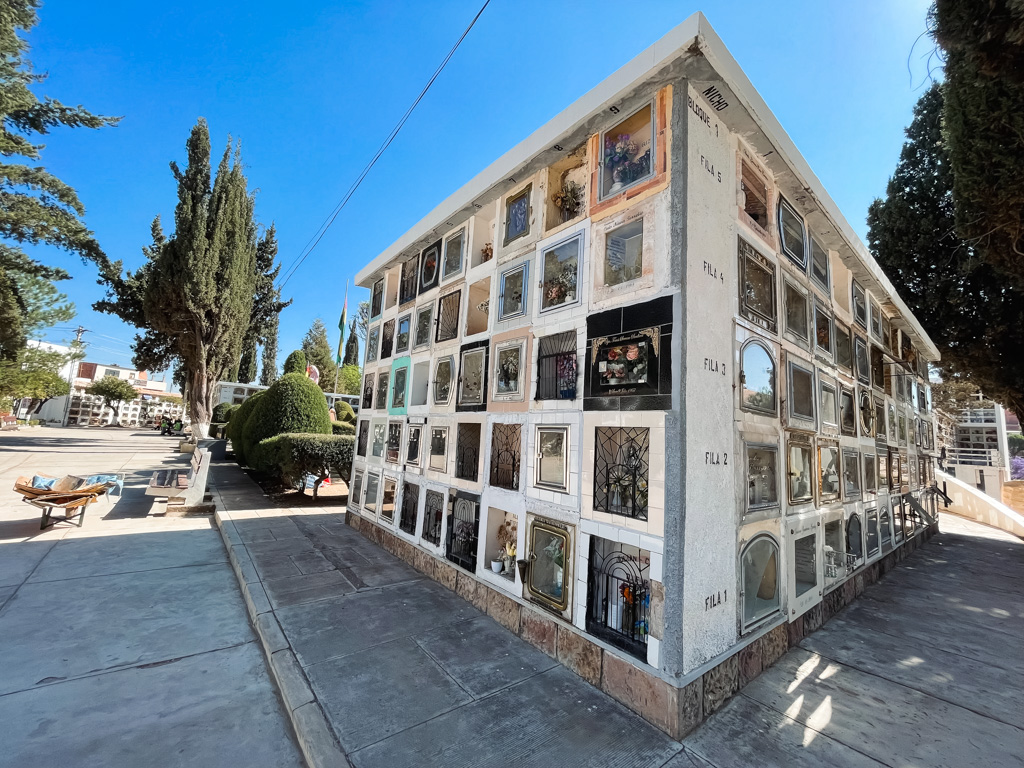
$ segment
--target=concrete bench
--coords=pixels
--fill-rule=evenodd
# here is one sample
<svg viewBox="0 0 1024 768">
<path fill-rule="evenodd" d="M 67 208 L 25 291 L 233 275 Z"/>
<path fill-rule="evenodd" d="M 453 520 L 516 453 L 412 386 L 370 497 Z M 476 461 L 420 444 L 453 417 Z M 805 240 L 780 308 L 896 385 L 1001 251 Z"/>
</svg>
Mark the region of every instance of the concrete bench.
<svg viewBox="0 0 1024 768">
<path fill-rule="evenodd" d="M 167 498 L 169 503 L 173 502 L 190 506 L 197 506 L 202 503 L 205 495 L 210 459 L 210 451 L 198 448 L 193 452 L 189 470 L 171 469 L 154 471 L 145 493 L 147 495 Z"/>
</svg>

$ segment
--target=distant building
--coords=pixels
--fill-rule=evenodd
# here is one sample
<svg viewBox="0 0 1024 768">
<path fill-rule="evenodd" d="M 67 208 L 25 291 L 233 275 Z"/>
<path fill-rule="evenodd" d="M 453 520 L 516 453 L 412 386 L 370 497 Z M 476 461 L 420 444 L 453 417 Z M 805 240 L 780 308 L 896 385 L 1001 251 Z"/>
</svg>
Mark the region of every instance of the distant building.
<svg viewBox="0 0 1024 768">
<path fill-rule="evenodd" d="M 218 383 L 218 388 L 216 398 L 217 403 L 241 404 L 246 399 L 254 394 L 268 389 L 268 387 L 250 383 L 228 382 L 223 381 Z M 359 409 L 359 396 L 336 393 L 324 393 L 330 408 L 334 408 L 338 401 L 347 401 L 356 413 Z"/>
</svg>

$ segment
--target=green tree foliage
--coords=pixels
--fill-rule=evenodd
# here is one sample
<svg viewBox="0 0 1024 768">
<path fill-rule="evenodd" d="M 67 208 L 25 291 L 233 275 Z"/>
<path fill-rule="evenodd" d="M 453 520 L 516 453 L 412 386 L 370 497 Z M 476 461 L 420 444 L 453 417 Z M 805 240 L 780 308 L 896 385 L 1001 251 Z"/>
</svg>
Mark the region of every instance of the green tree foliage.
<svg viewBox="0 0 1024 768">
<path fill-rule="evenodd" d="M 305 374 L 307 363 L 305 355 L 302 350 L 295 350 L 287 356 L 284 366 L 284 374 L 295 373 L 301 373 Z"/>
<path fill-rule="evenodd" d="M 309 474 L 316 478 L 313 487 L 313 497 L 316 498 L 321 484 L 329 476 L 332 469 L 336 469 L 343 477 L 350 477 L 355 444 L 355 436 L 347 435 L 279 434 L 260 442 L 259 450 L 268 471 L 277 474 L 284 484 L 299 488 L 304 493 L 305 479 Z"/>
<path fill-rule="evenodd" d="M 886 198 L 873 201 L 868 214 L 868 241 L 871 251 L 942 354 L 940 369 L 944 378 L 969 381 L 1000 402 L 1024 413 L 1024 334 L 1024 294 L 1008 282 L 1007 277 L 982 259 L 974 247 L 956 234 L 953 178 L 942 128 L 943 90 L 936 83 L 919 99 L 895 173 L 888 183 Z"/>
<path fill-rule="evenodd" d="M 359 340 L 365 342 L 368 331 L 370 315 L 370 301 L 363 301 L 359 303 L 357 313 L 354 319 L 356 323 L 355 327 Z"/>
<path fill-rule="evenodd" d="M 43 145 L 32 140 L 58 126 L 97 128 L 116 124 L 120 119 L 95 115 L 80 106 L 70 107 L 48 97 L 38 98 L 32 89 L 44 82 L 46 75 L 35 72 L 26 57 L 29 47 L 22 36 L 38 23 L 39 0 L 7 0 L 0 11 L 0 153 L 6 162 L 0 163 L 0 348 L 0 360 L 15 361 L 29 334 L 39 329 L 71 318 L 73 309 L 51 283 L 70 277 L 65 271 L 43 265 L 23 252 L 22 244 L 54 246 L 100 264 L 106 258 L 82 219 L 85 209 L 74 190 L 37 164 Z M 13 157 L 26 158 L 32 165 L 8 162 Z"/>
<path fill-rule="evenodd" d="M 231 442 L 235 457 L 240 465 L 247 465 L 244 437 L 245 427 L 260 399 L 265 396 L 266 391 L 255 393 L 246 399 L 232 415 L 228 424 L 227 435 Z"/>
<path fill-rule="evenodd" d="M 336 357 L 329 342 L 326 327 L 321 318 L 316 318 L 302 340 L 302 350 L 306 356 L 307 365 L 315 365 L 320 372 L 319 385 L 324 392 L 334 391 L 337 368 L 335 361 Z"/>
<path fill-rule="evenodd" d="M 120 408 L 123 403 L 133 401 L 139 394 L 129 382 L 113 376 L 106 376 L 95 381 L 86 388 L 86 394 L 103 398 L 105 406 L 113 409 L 115 413 L 114 423 L 120 422 Z"/>
<path fill-rule="evenodd" d="M 110 311 L 147 332 L 136 339 L 134 362 L 138 367 L 159 370 L 176 360 L 183 374 L 190 417 L 197 433 L 205 437 L 211 419 L 217 383 L 233 372 L 241 355 L 243 338 L 249 324 L 255 292 L 256 226 L 253 219 L 254 199 L 248 189 L 239 147 L 229 140 L 215 175 L 211 171 L 209 130 L 201 117 L 186 142 L 188 162 L 183 171 L 172 161 L 171 168 L 178 185 L 178 201 L 175 212 L 175 233 L 165 240 L 156 221 L 153 228 L 154 243 L 147 251 L 148 261 L 135 273 L 121 277 L 121 262 L 111 263 L 104 273 L 111 295 L 95 307 L 102 311 Z"/>
<path fill-rule="evenodd" d="M 360 367 L 357 365 L 343 365 L 340 371 L 338 390 L 340 394 L 360 395 L 361 390 L 361 384 L 362 376 Z"/>
<path fill-rule="evenodd" d="M 255 469 L 267 470 L 266 462 L 256 449 L 262 441 L 277 434 L 290 433 L 331 434 L 331 427 L 328 404 L 322 390 L 302 373 L 290 373 L 284 375 L 267 390 L 254 409 L 245 425 L 242 439 L 247 460 Z"/>
<path fill-rule="evenodd" d="M 231 403 L 221 402 L 214 407 L 212 415 L 212 423 L 227 423 L 227 412 L 231 406 Z"/>
<path fill-rule="evenodd" d="M 260 377 L 260 383 L 263 387 L 272 385 L 278 377 L 277 361 L 279 316 L 275 314 L 269 320 L 265 334 L 263 338 Z"/>
<path fill-rule="evenodd" d="M 240 408 L 242 404 L 234 404 L 229 406 L 225 412 L 225 423 L 230 423 L 234 415 Z"/>
<path fill-rule="evenodd" d="M 1007 433 L 1008 447 L 1011 457 L 1017 457 L 1024 454 L 1024 435 L 1017 433 Z"/>
<path fill-rule="evenodd" d="M 357 322 L 358 318 L 353 318 L 349 327 L 349 335 L 344 348 L 344 354 L 342 362 L 342 366 L 354 365 L 359 366 L 359 340 L 357 332 Z"/>
<path fill-rule="evenodd" d="M 983 396 L 976 383 L 968 379 L 950 377 L 940 382 L 932 385 L 931 390 L 932 407 L 936 410 L 941 410 L 952 416 L 965 409 L 991 407 L 993 403 Z"/>
<path fill-rule="evenodd" d="M 72 358 L 81 357 L 80 349 L 73 349 L 70 355 L 52 351 L 33 346 L 27 346 L 17 352 L 14 360 L 0 360 L 0 412 L 9 412 L 13 399 L 26 398 L 44 402 L 51 398 L 69 394 L 69 383 L 60 375 L 61 368 Z"/>
<path fill-rule="evenodd" d="M 346 402 L 342 401 L 338 401 L 335 406 L 335 411 L 337 420 L 351 424 L 355 424 L 356 420 L 356 416 L 352 407 Z"/>
<path fill-rule="evenodd" d="M 274 286 L 280 270 L 280 264 L 276 264 L 278 249 L 275 227 L 272 225 L 258 241 L 256 253 L 256 271 L 255 290 L 249 323 L 243 342 L 243 348 L 238 377 L 238 382 L 249 383 L 256 380 L 257 360 L 257 348 L 260 344 L 266 349 L 269 334 L 273 334 L 272 344 L 274 351 L 274 359 L 272 366 L 276 379 L 276 361 L 277 319 L 280 312 L 291 304 L 291 300 L 284 302 L 280 301 L 280 290 Z"/>
<path fill-rule="evenodd" d="M 1024 137 L 1024 9 L 1020 0 L 936 0 L 930 20 L 935 39 L 945 51 L 944 134 L 952 176 L 958 233 L 971 244 L 982 260 L 1004 273 L 1017 287 L 1024 287 L 1024 155 L 1021 151 Z"/>
</svg>

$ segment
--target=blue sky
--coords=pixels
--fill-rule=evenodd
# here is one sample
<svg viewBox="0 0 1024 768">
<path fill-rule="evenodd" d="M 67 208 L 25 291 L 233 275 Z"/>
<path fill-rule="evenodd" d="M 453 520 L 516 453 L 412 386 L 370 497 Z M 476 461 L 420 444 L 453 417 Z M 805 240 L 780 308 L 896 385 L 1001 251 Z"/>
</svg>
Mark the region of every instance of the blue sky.
<svg viewBox="0 0 1024 768">
<path fill-rule="evenodd" d="M 155 214 L 171 229 L 176 195 L 168 161 L 184 161 L 184 142 L 198 116 L 207 118 L 217 156 L 230 134 L 240 140 L 260 224 L 277 223 L 281 262 L 292 264 L 476 12 L 482 0 L 445 0 L 438 2 L 272 2 L 268 0 L 179 0 L 163 3 L 45 0 L 39 25 L 29 37 L 34 64 L 51 75 L 39 92 L 108 115 L 124 115 L 121 125 L 99 131 L 59 130 L 47 138 L 43 164 L 78 191 L 87 209 L 86 221 L 109 256 L 137 267 Z M 895 165 L 912 108 L 927 82 L 931 39 L 921 37 L 930 0 L 864 0 L 854 3 L 795 0 L 776 4 L 738 0 L 709 3 L 648 1 L 568 3 L 494 0 L 400 134 L 316 249 L 284 289 L 295 302 L 281 315 L 280 362 L 318 315 L 334 330 L 348 278 L 474 174 L 695 11 L 703 11 L 854 227 L 864 236 L 867 205 L 883 191 Z M 55 250 L 38 256 L 73 273 L 62 286 L 79 308 L 76 320 L 89 329 L 89 360 L 129 365 L 133 329 L 90 308 L 102 293 L 93 267 Z M 52 341 L 71 338 L 64 325 L 46 335 Z M 350 291 L 350 308 L 367 293 Z"/>
</svg>

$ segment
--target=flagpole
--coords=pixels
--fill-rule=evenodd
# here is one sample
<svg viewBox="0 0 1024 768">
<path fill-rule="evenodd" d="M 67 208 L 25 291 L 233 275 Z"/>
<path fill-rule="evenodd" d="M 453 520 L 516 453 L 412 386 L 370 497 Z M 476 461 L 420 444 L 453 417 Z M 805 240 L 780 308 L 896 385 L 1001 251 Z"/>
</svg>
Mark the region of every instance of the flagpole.
<svg viewBox="0 0 1024 768">
<path fill-rule="evenodd" d="M 338 384 L 340 373 L 342 349 L 343 348 L 345 328 L 344 327 L 347 311 L 347 297 L 349 280 L 346 280 L 346 291 L 341 321 L 339 325 L 340 334 L 337 358 L 336 373 L 335 383 L 333 392 L 337 393 Z"/>
</svg>

